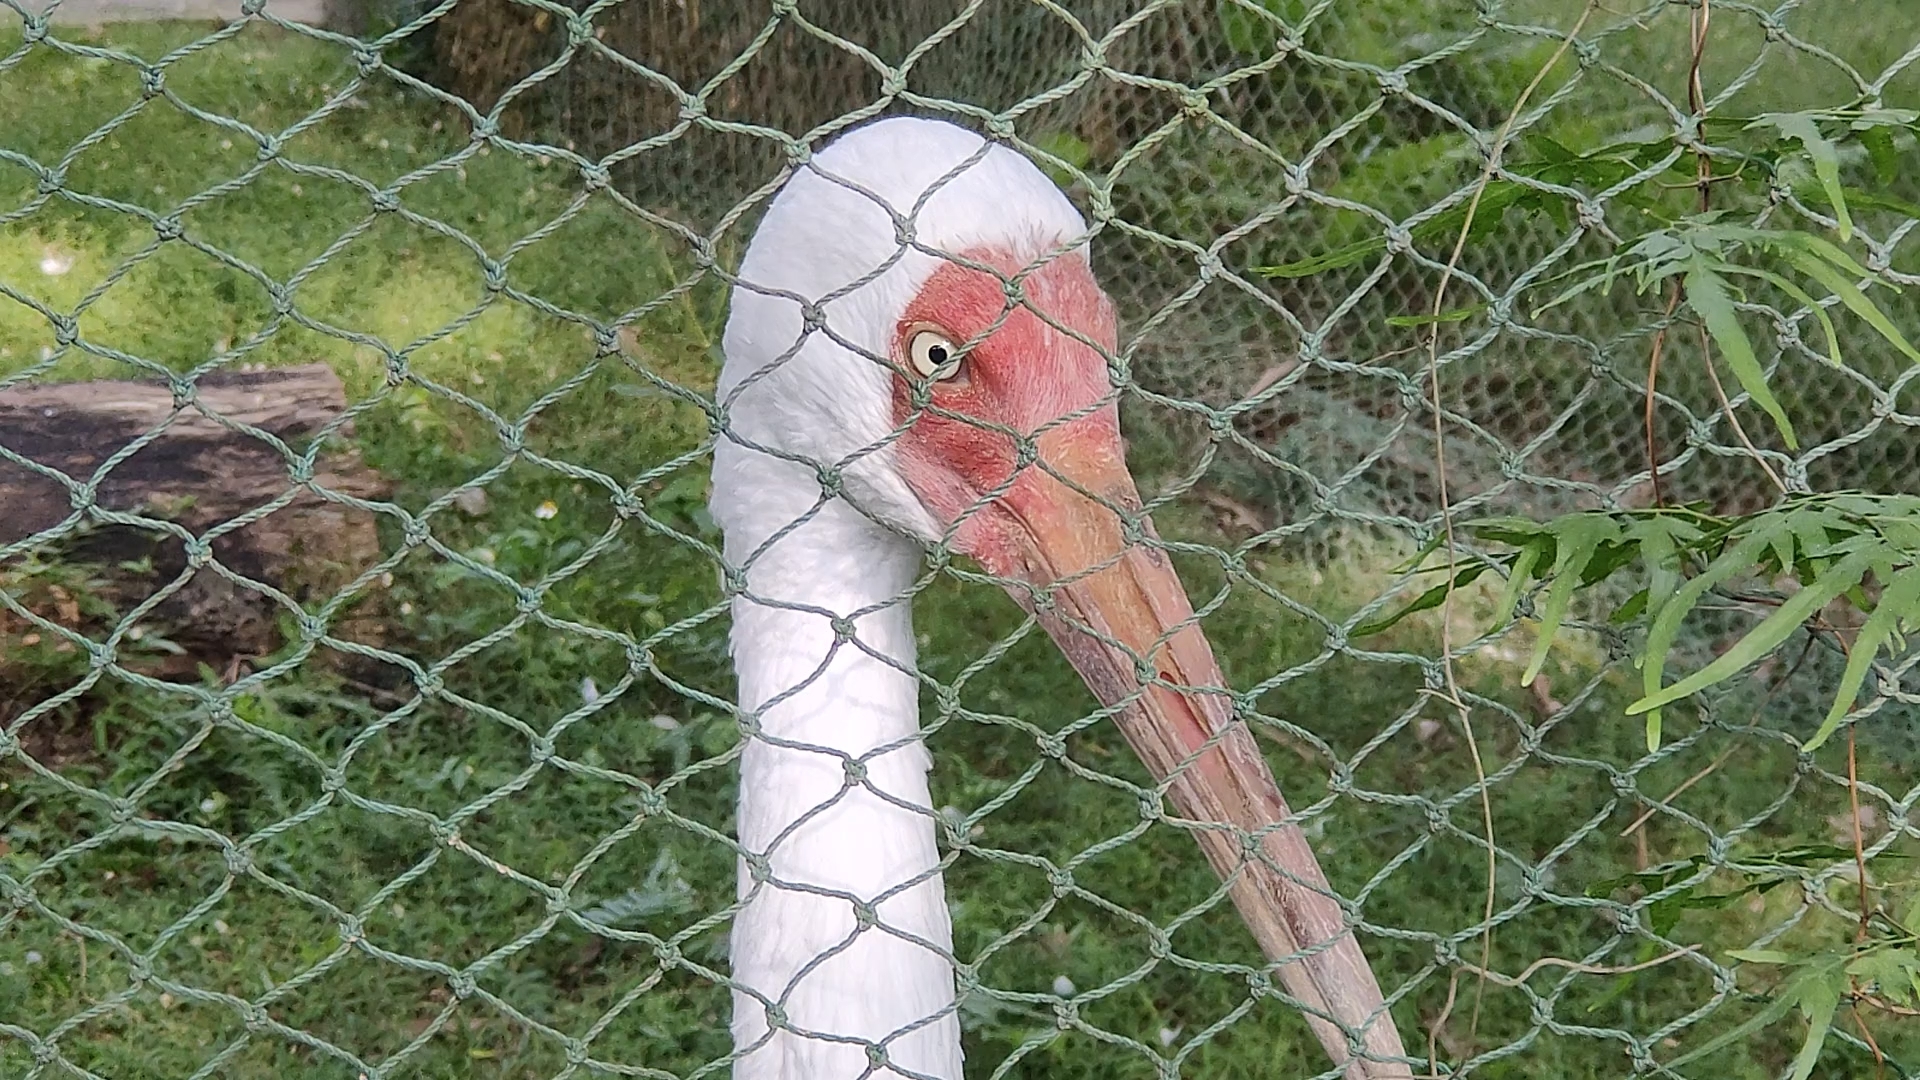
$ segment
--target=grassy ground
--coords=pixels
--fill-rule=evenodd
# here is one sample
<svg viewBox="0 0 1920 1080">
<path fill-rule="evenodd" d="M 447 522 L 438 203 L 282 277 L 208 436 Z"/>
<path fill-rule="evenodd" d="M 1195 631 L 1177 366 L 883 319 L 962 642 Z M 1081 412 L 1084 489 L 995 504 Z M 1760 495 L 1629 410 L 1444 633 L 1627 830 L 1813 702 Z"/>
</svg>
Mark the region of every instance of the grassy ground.
<svg viewBox="0 0 1920 1080">
<path fill-rule="evenodd" d="M 85 1076 L 355 1076 L 364 1063 L 401 1077 L 548 1077 L 565 1069 L 568 1037 L 633 1075 L 687 1075 L 726 1055 L 726 996 L 695 968 L 723 969 L 732 858 L 701 830 L 729 833 L 735 726 L 719 706 L 730 694 L 712 565 L 688 544 L 614 520 L 597 481 L 504 455 L 486 413 L 528 420 L 537 452 L 643 488 L 662 523 L 711 539 L 698 457 L 705 421 L 646 377 L 706 389 L 717 310 L 698 293 L 640 319 L 628 358 L 599 367 L 579 314 L 605 320 L 643 304 L 672 282 L 673 245 L 602 197 L 572 209 L 576 179 L 562 167 L 495 150 L 410 185 L 407 206 L 468 235 L 495 256 L 548 222 L 559 226 L 508 262 L 509 283 L 550 310 L 490 294 L 474 252 L 426 227 L 368 214 L 366 196 L 324 168 L 387 183 L 467 145 L 456 113 L 381 86 L 287 141 L 284 166 L 181 214 L 187 232 L 245 267 L 155 237 L 136 215 L 54 199 L 0 229 L 0 373 L 59 379 L 222 364 L 330 362 L 363 412 L 357 438 L 410 511 L 486 477 L 486 510 L 433 515 L 438 539 L 524 584 L 544 579 L 612 535 L 585 569 L 552 585 L 545 611 L 594 634 L 520 622 L 509 592 L 425 552 L 408 557 L 386 591 L 397 651 L 446 668 L 447 688 L 475 706 L 392 699 L 308 667 L 245 695 L 219 724 L 190 699 L 110 680 L 32 724 L 67 738 L 56 782 L 9 757 L 0 768 L 0 873 L 32 883 L 38 906 L 0 927 L 0 1075 L 32 1071 L 31 1031 Z M 1030 728 L 1057 729 L 1093 706 L 1066 665 L 1030 635 L 964 684 L 966 710 L 934 731 L 936 801 L 978 818 L 949 876 L 959 950 L 1001 994 L 967 1010 L 970 1076 L 1150 1078 L 1165 1054 L 1189 1077 L 1310 1075 L 1321 1055 L 1293 1013 L 1250 992 L 1239 967 L 1258 954 L 1229 912 L 1209 907 L 1210 879 L 1190 840 L 1168 827 L 1113 845 L 1139 823 L 1130 797 L 1037 761 Z M 1296 807 L 1328 798 L 1333 760 L 1358 797 L 1338 796 L 1311 826 L 1330 877 L 1381 928 L 1366 944 L 1389 988 L 1414 983 L 1395 1015 L 1420 1053 L 1458 975 L 1460 995 L 1434 1045 L 1443 1062 L 1511 1046 L 1473 1071 L 1483 1077 L 1611 1077 L 1635 1072 L 1624 1030 L 1664 1060 L 1753 1012 L 1739 1003 L 1684 1031 L 1678 1022 L 1713 999 L 1713 975 L 1687 959 L 1632 979 L 1542 969 L 1523 991 L 1472 979 L 1489 882 L 1468 743 L 1421 691 L 1436 625 L 1411 625 L 1370 654 L 1328 652 L 1325 627 L 1377 593 L 1395 553 L 1354 546 L 1347 561 L 1316 568 L 1255 556 L 1207 627 L 1236 686 L 1268 683 L 1261 710 L 1312 732 L 1325 750 L 1271 755 Z M 1744 852 L 1835 840 L 1846 793 L 1820 774 L 1797 775 L 1779 738 L 1670 723 L 1681 749 L 1643 768 L 1640 729 L 1619 719 L 1621 674 L 1557 668 L 1554 694 L 1577 707 L 1547 722 L 1512 685 L 1520 641 L 1506 640 L 1466 665 L 1496 837 L 1494 968 L 1512 973 L 1553 955 L 1619 965 L 1646 955 L 1584 891 L 1632 868 L 1704 851 L 1706 826 Z M 69 188 L 162 213 L 253 168 L 248 138 L 155 102 L 71 158 Z M 168 68 L 168 87 L 195 107 L 276 132 L 321 106 L 353 75 L 343 53 L 252 29 Z M 38 52 L 0 78 L 0 147 L 49 165 L 139 98 L 139 77 L 123 65 Z M 919 606 L 928 674 L 949 681 L 1021 624 L 1003 595 L 941 580 Z M 1717 950 L 1741 945 L 1800 910 L 1792 887 L 1742 907 L 1688 914 L 1671 937 Z M 15 675 L 0 699 L 8 719 L 80 677 L 74 657 L 0 638 Z M 252 841 L 254 873 L 234 877 L 216 846 L 116 826 L 101 797 L 139 792 L 140 814 Z M 1790 1022 L 1701 1063 L 1727 1078 L 1771 1076 L 1792 1056 Z M 1076 761 L 1133 782 L 1143 777 L 1115 735 L 1099 728 L 1070 742 Z M 1625 791 L 1661 797 L 1729 748 L 1725 763 L 1634 836 L 1620 836 L 1641 808 Z M 149 58 L 194 38 L 184 27 L 115 30 L 112 44 Z M 597 632 L 660 638 L 657 671 L 626 684 L 623 648 Z M 406 353 L 414 373 L 473 402 L 413 387 L 387 392 L 380 343 Z M 576 908 L 618 932 L 597 936 L 550 914 L 540 887 L 565 882 Z M 38 305 L 79 316 L 93 354 L 60 353 Z M 1229 542 L 1199 508 L 1172 507 L 1162 531 L 1215 545 Z M 256 272 L 297 286 L 302 323 L 279 321 Z M 0 214 L 34 198 L 29 171 L 0 162 Z M 1920 1061 L 1920 1036 L 1887 1023 L 1875 1032 L 1888 1053 Z M 1059 898 L 1034 858 L 1073 866 L 1083 893 Z M 1197 596 L 1229 580 L 1216 561 L 1182 563 Z M 1082 1027 L 1058 1030 L 1050 994 L 1080 993 Z M 1835 1041 L 1830 1075 L 1865 1074 L 1871 1058 Z M 1889 792 L 1908 785 L 1902 765 L 1869 758 L 1862 766 Z M 1146 922 L 1168 927 L 1179 960 L 1152 963 Z M 430 818 L 459 813 L 462 849 L 438 843 Z M 1811 940 L 1847 929 L 1815 911 L 1792 934 Z M 550 734 L 560 766 L 530 767 L 534 734 Z M 449 970 L 469 970 L 480 993 L 459 1001 L 449 991 Z M 0 567 L 11 588 L 43 587 L 18 565 Z M 661 791 L 672 815 L 646 813 L 644 790 Z M 362 944 L 341 944 L 345 914 L 358 917 Z M 238 1000 L 265 1009 L 253 1033 Z"/>
</svg>

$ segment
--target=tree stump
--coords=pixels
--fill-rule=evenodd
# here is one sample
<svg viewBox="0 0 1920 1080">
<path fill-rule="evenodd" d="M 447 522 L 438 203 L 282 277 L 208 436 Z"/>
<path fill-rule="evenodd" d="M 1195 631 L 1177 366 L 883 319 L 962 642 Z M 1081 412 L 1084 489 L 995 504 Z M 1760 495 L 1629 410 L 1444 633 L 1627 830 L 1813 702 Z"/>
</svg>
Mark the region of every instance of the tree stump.
<svg viewBox="0 0 1920 1080">
<path fill-rule="evenodd" d="M 361 498 L 382 498 L 388 487 L 349 444 L 351 427 L 343 427 L 317 460 L 311 485 L 295 483 L 287 455 L 246 428 L 273 435 L 298 454 L 347 407 L 343 387 L 329 367 L 317 364 L 255 373 L 211 374 L 197 381 L 197 401 L 178 407 L 166 386 L 118 381 L 26 386 L 0 392 L 0 446 L 38 468 L 0 456 L 0 553 L 75 518 L 74 496 L 53 470 L 80 486 L 92 481 L 105 461 L 156 428 L 160 435 L 98 477 L 94 506 L 173 523 L 195 537 L 292 496 L 290 502 L 211 541 L 215 561 L 246 580 L 271 585 L 311 611 L 381 557 L 373 514 L 321 496 L 315 489 Z M 0 585 L 31 611 L 99 641 L 129 611 L 175 581 L 188 568 L 185 542 L 163 526 L 110 523 L 87 511 L 73 527 L 0 557 Z M 123 666 L 162 678 L 197 678 L 203 664 L 231 679 L 245 662 L 270 654 L 283 644 L 278 626 L 292 611 L 265 593 L 203 567 L 141 620 L 137 637 L 120 650 Z M 4 678 L 8 655 L 40 647 L 75 652 L 75 644 L 0 608 L 0 678 Z M 343 638 L 377 644 L 380 624 L 364 600 L 334 621 L 329 632 Z"/>
</svg>

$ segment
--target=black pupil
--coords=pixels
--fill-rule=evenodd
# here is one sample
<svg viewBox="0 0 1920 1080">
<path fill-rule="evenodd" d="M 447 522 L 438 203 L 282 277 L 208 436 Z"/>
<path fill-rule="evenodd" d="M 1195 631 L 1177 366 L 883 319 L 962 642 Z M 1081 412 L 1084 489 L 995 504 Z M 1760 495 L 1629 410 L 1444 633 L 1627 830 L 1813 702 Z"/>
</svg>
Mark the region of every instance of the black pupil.
<svg viewBox="0 0 1920 1080">
<path fill-rule="evenodd" d="M 932 365 L 937 368 L 945 365 L 948 359 L 948 352 L 944 346 L 936 344 L 930 346 L 928 350 L 928 356 Z"/>
</svg>

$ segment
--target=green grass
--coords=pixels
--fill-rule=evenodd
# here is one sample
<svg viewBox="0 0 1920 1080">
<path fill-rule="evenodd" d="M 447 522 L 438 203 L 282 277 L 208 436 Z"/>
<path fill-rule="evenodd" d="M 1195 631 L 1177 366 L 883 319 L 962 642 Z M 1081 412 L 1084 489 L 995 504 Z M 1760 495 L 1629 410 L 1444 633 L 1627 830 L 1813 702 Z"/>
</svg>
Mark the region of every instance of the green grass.
<svg viewBox="0 0 1920 1080">
<path fill-rule="evenodd" d="M 0 262 L 0 375 L 48 380 L 324 360 L 343 376 L 365 458 L 394 482 L 393 503 L 416 513 L 477 478 L 487 479 L 483 515 L 445 508 L 428 519 L 439 542 L 524 585 L 542 581 L 604 543 L 582 571 L 551 582 L 543 610 L 575 630 L 520 619 L 510 590 L 419 548 L 383 588 L 390 650 L 443 670 L 448 696 L 418 703 L 307 665 L 247 692 L 217 721 L 194 697 L 108 677 L 19 733 L 57 766 L 58 781 L 9 756 L 0 771 L 0 880 L 32 879 L 38 905 L 0 925 L 0 1022 L 52 1041 L 80 1076 L 181 1077 L 356 1076 L 334 1047 L 397 1077 L 548 1077 L 566 1068 L 564 1037 L 588 1039 L 593 1060 L 684 1076 L 727 1054 L 727 995 L 690 966 L 723 970 L 733 859 L 707 832 L 730 833 L 735 732 L 715 574 L 704 554 L 658 530 L 616 522 L 601 478 L 639 486 L 656 521 L 706 540 L 702 415 L 652 382 L 709 388 L 717 310 L 709 291 L 644 311 L 622 359 L 598 361 L 589 325 L 642 309 L 675 280 L 675 244 L 600 195 L 571 212 L 578 179 L 565 167 L 498 150 L 447 165 L 468 145 L 457 113 L 380 83 L 285 143 L 286 164 L 180 214 L 187 236 L 232 258 L 164 243 L 138 214 L 56 198 L 3 220 Z M 1006 999 L 968 1005 L 969 1076 L 1152 1078 L 1156 1054 L 1179 1055 L 1181 1076 L 1216 1078 L 1312 1075 L 1322 1055 L 1292 1011 L 1247 989 L 1252 940 L 1210 895 L 1213 882 L 1190 839 L 1165 825 L 1115 846 L 1139 821 L 1133 798 L 1039 760 L 1031 729 L 1056 730 L 1094 707 L 1066 664 L 1032 633 L 964 685 L 962 714 L 934 721 L 935 801 L 980 816 L 948 876 L 959 950 Z M 1516 1046 L 1474 1069 L 1480 1077 L 1618 1077 L 1634 1072 L 1621 1030 L 1667 1060 L 1753 1011 L 1736 1004 L 1668 1039 L 1667 1028 L 1712 999 L 1713 977 L 1685 959 L 1631 980 L 1543 968 L 1528 984 L 1540 996 L 1566 980 L 1543 1030 L 1528 993 L 1473 979 L 1488 883 L 1469 743 L 1423 688 L 1439 624 L 1416 620 L 1364 652 L 1328 650 L 1327 629 L 1384 589 L 1399 550 L 1357 544 L 1318 567 L 1258 552 L 1230 577 L 1215 559 L 1181 560 L 1196 597 L 1234 586 L 1207 626 L 1235 686 L 1265 685 L 1260 711 L 1312 733 L 1324 753 L 1273 746 L 1271 760 L 1296 809 L 1348 786 L 1310 826 L 1335 887 L 1365 897 L 1369 952 L 1389 989 L 1417 981 L 1395 1014 L 1415 1052 L 1461 980 L 1437 1053 L 1444 1062 Z M 1791 751 L 1736 706 L 1721 729 L 1677 727 L 1669 756 L 1639 769 L 1641 729 L 1618 715 L 1628 674 L 1578 650 L 1553 670 L 1556 697 L 1581 706 L 1544 723 L 1514 687 L 1525 628 L 1463 664 L 1501 857 L 1493 881 L 1493 967 L 1513 974 L 1541 957 L 1581 958 L 1617 940 L 1614 916 L 1583 893 L 1635 865 L 1704 851 L 1701 829 L 1672 812 L 1621 838 L 1641 806 L 1615 787 L 1658 799 L 1730 748 L 1728 761 L 1672 802 L 1745 853 L 1832 839 L 1847 795 L 1828 775 L 1797 776 Z M 70 189 L 161 215 L 254 167 L 249 140 L 155 99 L 68 165 Z M 170 66 L 167 86 L 191 106 L 276 133 L 313 112 L 354 75 L 341 51 L 255 28 Z M 49 166 L 140 97 L 127 65 L 40 49 L 0 77 L 0 147 Z M 948 682 L 1022 623 L 1004 595 L 943 578 L 918 606 L 926 672 Z M 365 195 L 319 166 L 385 183 L 419 169 L 405 205 L 472 238 L 495 258 L 548 222 L 559 229 L 508 262 L 508 284 L 560 312 L 487 291 L 481 259 L 433 229 L 371 212 Z M 6 720 L 79 681 L 84 663 L 0 628 L 13 683 L 0 691 Z M 1672 936 L 1718 952 L 1789 918 L 1800 896 L 1788 887 L 1749 907 L 1689 914 Z M 1727 1077 L 1776 1076 L 1797 1045 L 1791 1021 L 1702 1063 Z M 1145 778 L 1115 733 L 1102 726 L 1069 741 L 1074 760 L 1134 784 Z M 0 576 L 22 598 L 77 584 L 78 568 L 13 562 Z M 115 29 L 111 46 L 151 59 L 197 38 L 196 29 Z M 503 451 L 493 416 L 527 420 L 531 448 L 596 475 L 573 475 Z M 597 936 L 550 915 L 537 883 L 558 885 L 617 931 Z M 1162 516 L 1169 537 L 1231 546 L 1204 508 L 1178 504 Z M 116 826 L 103 797 L 138 793 L 140 816 L 181 825 L 168 835 Z M 0 161 L 0 215 L 35 198 L 31 172 Z M 1082 1028 L 1059 1031 L 1048 996 L 1062 976 L 1080 992 Z M 1879 1045 L 1898 1060 L 1920 1061 L 1920 1033 L 1877 1022 Z M 1888 792 L 1911 785 L 1906 764 L 1868 754 L 1861 768 Z M 633 679 L 617 636 L 660 639 L 653 666 Z M 234 876 L 217 845 L 190 837 L 251 838 L 252 872 Z M 28 1041 L 0 1033 L 0 1076 L 34 1069 Z M 82 346 L 60 352 L 41 307 L 77 318 Z M 1057 896 L 1045 870 L 1003 853 L 1071 866 L 1081 892 Z M 264 278 L 292 281 L 300 321 L 277 318 Z M 1867 1073 L 1870 1057 L 1831 1041 L 1832 1075 Z M 1815 910 L 1793 934 L 1839 940 L 1848 926 Z M 1169 927 L 1177 959 L 1152 963 L 1146 923 Z M 472 968 L 477 996 L 455 1001 L 446 971 Z M 252 1034 L 233 1000 L 259 1003 L 273 1023 Z M 431 819 L 458 815 L 460 846 L 440 842 Z M 390 390 L 384 373 L 400 361 L 421 381 Z M 1642 958 L 1629 936 L 1598 963 Z M 544 734 L 556 757 L 535 769 L 531 745 Z M 358 917 L 362 945 L 342 944 L 344 914 Z M 647 813 L 643 791 L 659 791 L 672 814 Z"/>
</svg>

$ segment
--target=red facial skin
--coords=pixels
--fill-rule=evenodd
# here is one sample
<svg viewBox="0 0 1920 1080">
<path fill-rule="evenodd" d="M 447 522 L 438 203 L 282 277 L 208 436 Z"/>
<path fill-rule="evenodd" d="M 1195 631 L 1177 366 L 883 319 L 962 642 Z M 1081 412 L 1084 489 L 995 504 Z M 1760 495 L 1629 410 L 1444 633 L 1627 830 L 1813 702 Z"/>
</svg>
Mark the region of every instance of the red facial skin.
<svg viewBox="0 0 1920 1080">
<path fill-rule="evenodd" d="M 958 373 L 926 387 L 941 414 L 913 408 L 916 387 L 907 374 L 896 375 L 893 398 L 901 474 L 932 513 L 953 528 L 953 548 L 975 559 L 1031 611 L 1104 705 L 1118 708 L 1115 723 L 1184 817 L 1233 827 L 1196 831 L 1202 850 L 1229 886 L 1243 917 L 1292 994 L 1308 1004 L 1309 1023 L 1349 1080 L 1412 1077 L 1381 991 L 1304 836 L 1292 816 L 1248 727 L 1234 718 L 1222 675 L 1183 586 L 1144 515 L 1124 454 L 1102 348 L 1111 354 L 1115 343 L 1114 312 L 1080 257 L 1058 259 L 1022 281 L 1028 303 L 1101 347 L 1097 349 L 1056 328 L 1025 304 L 1010 306 L 1001 277 L 949 263 L 930 278 L 896 326 L 892 357 L 902 372 L 913 372 L 909 344 L 917 330 L 935 329 L 959 347 L 987 334 L 964 353 Z M 1042 467 L 1017 470 L 1017 439 L 962 418 L 970 416 L 1032 437 Z M 973 252 L 969 256 L 1010 276 L 1022 267 L 1005 252 Z M 1342 1026 L 1363 1031 L 1370 1063 L 1353 1062 Z M 1258 835 L 1263 858 L 1251 861 L 1241 837 Z M 1096 406 L 1068 424 L 1058 420 Z"/>
<path fill-rule="evenodd" d="M 1054 260 L 1020 281 L 1026 303 L 1012 304 L 1002 277 L 955 262 L 943 266 L 930 278 L 904 312 L 894 334 L 893 359 L 902 372 L 913 372 L 907 349 L 914 333 L 932 328 L 960 347 L 986 334 L 966 351 L 957 375 L 930 384 L 933 408 L 915 414 L 912 385 L 905 375 L 894 376 L 893 400 L 896 425 L 912 423 L 897 444 L 903 475 L 944 525 L 966 516 L 954 534 L 955 548 L 994 568 L 1012 554 L 1007 505 L 976 507 L 984 494 L 997 491 L 1016 470 L 1017 442 L 991 424 L 1029 435 L 1046 428 L 1037 442 L 1041 459 L 1050 463 L 1091 457 L 1123 469 L 1116 405 L 1102 352 L 1049 324 L 1034 309 L 1110 353 L 1116 344 L 1115 312 L 1082 255 L 1072 254 Z M 1010 279 L 1026 265 L 1005 251 L 977 250 L 964 253 L 969 262 L 992 267 Z M 1017 510 L 1044 474 L 1030 465 L 1000 500 Z M 1106 493 L 1123 505 L 1139 505 L 1131 491 Z M 1059 419 L 1097 405 L 1092 412 L 1061 425 Z"/>
</svg>

